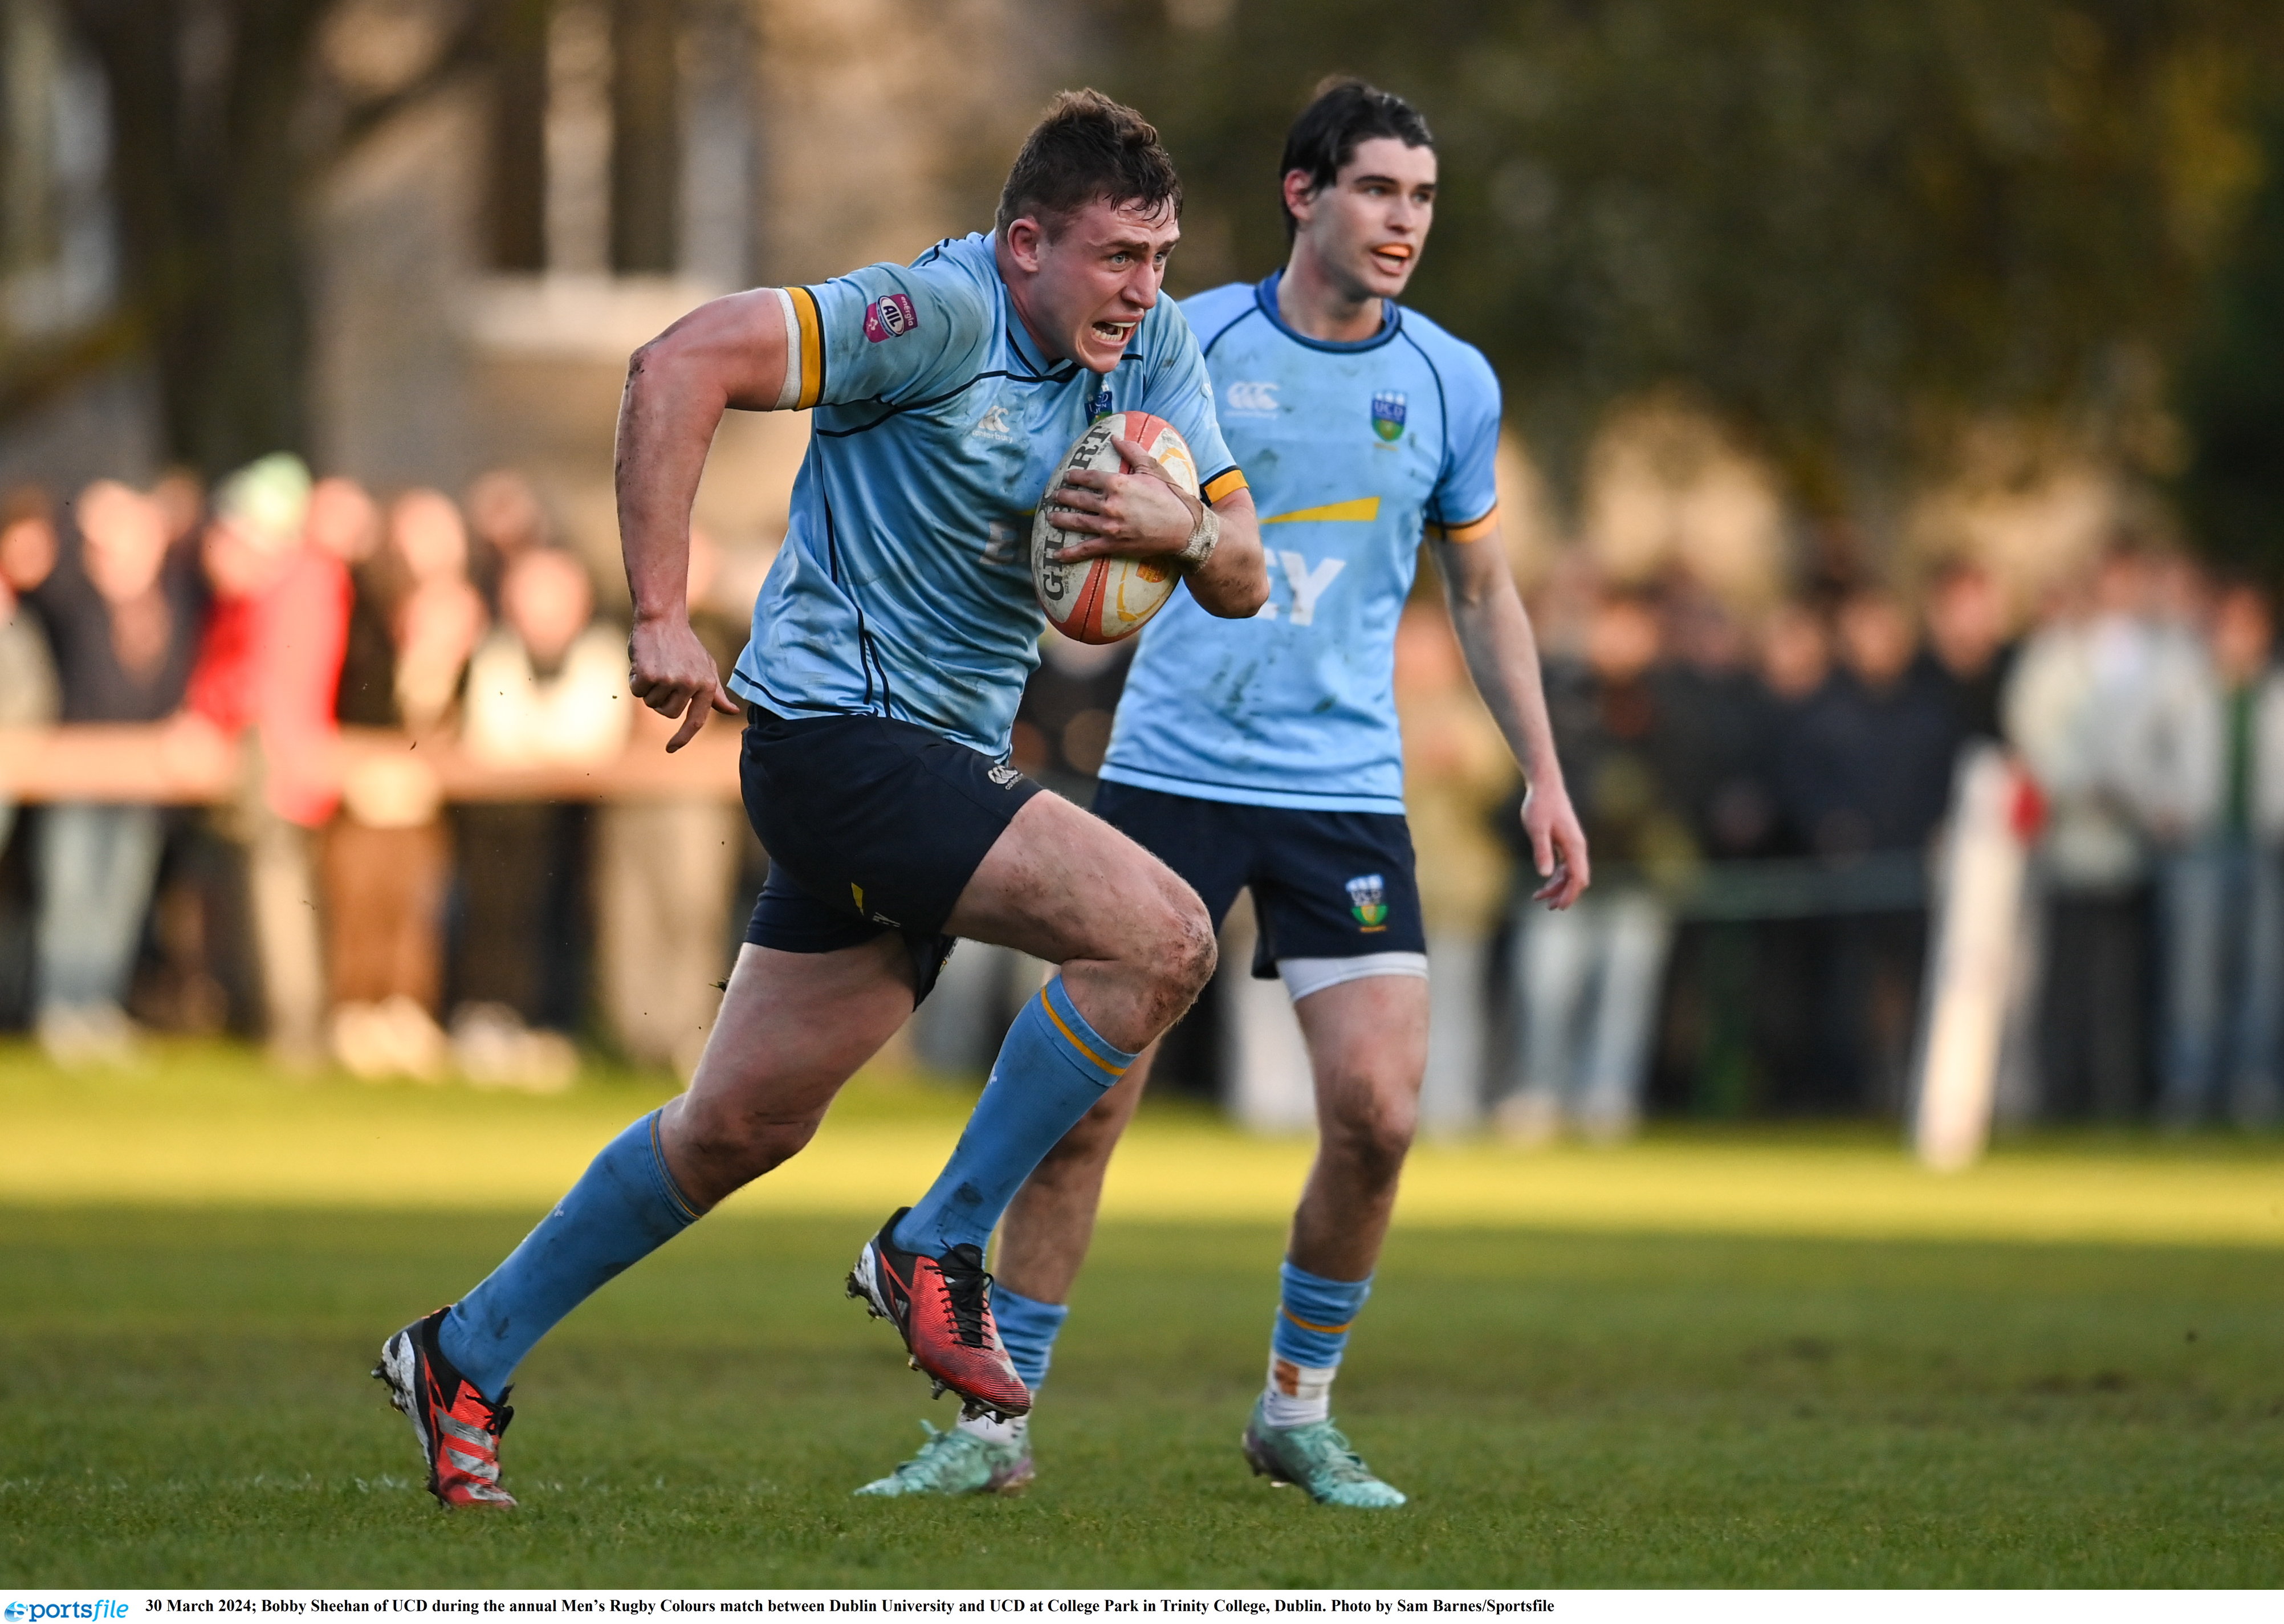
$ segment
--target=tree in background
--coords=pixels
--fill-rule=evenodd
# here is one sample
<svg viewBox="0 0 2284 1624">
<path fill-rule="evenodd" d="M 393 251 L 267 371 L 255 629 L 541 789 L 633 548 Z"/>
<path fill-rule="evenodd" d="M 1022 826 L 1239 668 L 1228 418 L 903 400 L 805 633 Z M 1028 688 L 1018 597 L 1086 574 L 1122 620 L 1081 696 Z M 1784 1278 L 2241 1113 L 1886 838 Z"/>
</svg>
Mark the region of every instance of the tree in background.
<svg viewBox="0 0 2284 1624">
<path fill-rule="evenodd" d="M 2196 401 L 2215 401 L 2234 347 L 2264 332 L 2257 288 L 2233 317 L 2204 293 L 2227 244 L 2274 241 L 2234 225 L 2261 173 L 2247 111 L 2284 73 L 2284 7 L 2260 0 L 1113 0 L 1084 12 L 1081 70 L 1157 118 L 1182 160 L 1193 199 L 1177 286 L 1262 274 L 1283 257 L 1271 169 L 1286 124 L 1323 73 L 1358 70 L 1421 103 L 1448 155 L 1442 244 L 1415 283 L 1417 302 L 1485 347 L 1507 379 L 1512 414 L 1563 491 L 1574 483 L 1585 442 L 1614 403 L 1662 387 L 1686 391 L 1755 439 L 1823 537 L 1888 541 L 1912 483 L 1943 466 L 1965 425 L 2009 418 L 2132 467 L 2164 472 L 2178 441 L 2166 406 L 2177 361 L 2202 331 Z M 307 439 L 307 221 L 318 179 L 390 114 L 463 73 L 481 74 L 494 104 L 487 252 L 500 269 L 540 268 L 548 0 L 47 0 L 98 59 L 106 82 L 123 292 L 114 320 L 46 348 L 0 351 L 0 419 L 126 354 L 154 358 L 168 454 L 215 472 Z M 674 228 L 674 0 L 605 0 L 614 51 L 613 269 L 654 271 Z M 2210 524 L 2231 430 L 2186 395 L 2188 422 L 2210 436 L 2189 486 Z M 945 129 L 950 168 L 992 191 L 1005 153 L 969 129 Z"/>
<path fill-rule="evenodd" d="M 323 0 L 239 0 L 233 5 L 199 6 L 173 0 L 69 0 L 64 12 L 104 67 L 112 132 L 112 189 L 121 245 L 123 301 L 109 338 L 146 348 L 155 360 L 165 439 L 170 453 L 213 475 L 278 448 L 303 449 L 306 301 L 298 211 L 309 142 L 296 123 L 309 85 L 308 59 Z"/>
<path fill-rule="evenodd" d="M 2223 274 L 2214 279 L 2198 335 L 2181 370 L 2180 413 L 2191 448 L 2177 491 L 2192 532 L 2217 558 L 2260 574 L 2273 587 L 2284 584 L 2284 106 L 2277 107 L 2266 123 L 2265 182 L 2248 211 Z"/>
<path fill-rule="evenodd" d="M 1485 348 L 1507 380 L 1510 411 L 1562 488 L 1575 483 L 1585 441 L 1614 402 L 1652 389 L 1680 387 L 1749 434 L 1787 478 L 1800 511 L 1842 551 L 1892 540 L 1910 484 L 1941 465 L 1968 424 L 2004 416 L 2056 427 L 2075 443 L 2153 472 L 2168 454 L 2163 386 L 2234 211 L 2257 172 L 2244 120 L 2251 97 L 2284 59 L 2284 12 L 2253 0 L 1951 0 L 1909 7 L 1860 0 L 1529 0 L 1498 5 L 1428 0 L 1395 7 L 1354 0 L 1131 0 L 1110 12 L 1099 41 L 1102 81 L 1161 121 L 1191 189 L 1182 277 L 1259 276 L 1283 258 L 1271 171 L 1285 125 L 1322 73 L 1356 70 L 1417 100 L 1436 129 L 1446 160 L 1439 238 L 1414 285 L 1414 301 Z"/>
<path fill-rule="evenodd" d="M 213 476 L 278 449 L 308 451 L 311 209 L 325 176 L 397 113 L 461 78 L 480 76 L 492 95 L 491 151 L 470 155 L 489 169 L 486 251 L 501 269 L 537 269 L 542 265 L 545 41 L 556 0 L 52 0 L 56 12 L 102 70 L 111 151 L 109 189 L 121 250 L 120 300 L 109 320 L 49 343 L 0 352 L 0 425 L 82 377 L 134 355 L 154 363 L 164 452 Z M 652 271 L 671 262 L 675 230 L 677 0 L 606 0 L 614 51 L 614 269 Z"/>
<path fill-rule="evenodd" d="M 483 21 L 516 6 L 411 8 L 399 20 L 395 59 L 377 81 L 328 61 L 324 42 L 356 8 L 338 0 L 52 0 L 54 15 L 101 71 L 110 159 L 107 189 L 119 246 L 119 297 L 105 320 L 0 352 L 0 423 L 123 358 L 148 357 L 156 379 L 161 441 L 168 457 L 215 475 L 278 449 L 307 451 L 309 283 L 306 230 L 314 183 L 387 116 L 475 59 Z"/>
</svg>

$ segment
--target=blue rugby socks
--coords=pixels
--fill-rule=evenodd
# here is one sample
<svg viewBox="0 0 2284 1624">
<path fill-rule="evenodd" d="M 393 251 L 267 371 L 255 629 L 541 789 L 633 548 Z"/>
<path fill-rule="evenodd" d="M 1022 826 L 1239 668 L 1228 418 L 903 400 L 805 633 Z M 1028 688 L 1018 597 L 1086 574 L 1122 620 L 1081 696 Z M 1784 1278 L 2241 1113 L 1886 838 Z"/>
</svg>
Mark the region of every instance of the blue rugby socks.
<svg viewBox="0 0 2284 1624">
<path fill-rule="evenodd" d="M 1068 1305 L 1051 1304 L 1027 1298 L 995 1283 L 990 1296 L 994 1316 L 1012 1365 L 1036 1398 L 1046 1378 L 1055 1341 L 1069 1313 Z"/>
<path fill-rule="evenodd" d="M 1068 1305 L 1052 1304 L 1028 1298 L 995 1283 L 991 1295 L 992 1312 L 1011 1362 L 1036 1401 L 1046 1378 L 1055 1341 L 1069 1313 Z M 1029 1415 L 1002 1423 L 987 1413 L 958 1421 L 958 1428 L 997 1441 L 1021 1442 L 1028 1431 Z"/>
<path fill-rule="evenodd" d="M 700 1215 L 669 1173 L 657 1135 L 656 1111 L 634 1122 L 605 1148 L 553 1210 L 489 1277 L 455 1305 L 439 1329 L 439 1343 L 447 1359 L 491 1401 L 497 1402 L 520 1362 L 542 1336 L 602 1284 L 678 1234 Z"/>
<path fill-rule="evenodd" d="M 562 1200 L 501 1265 L 453 1307 L 438 1330 L 442 1352 L 462 1374 L 495 1403 L 531 1347 L 599 1286 L 681 1232 L 700 1215 L 666 1167 L 654 1112 L 635 1122 L 605 1147 Z M 1045 1153 L 1129 1067 L 1135 1057 L 1106 1042 L 1079 1014 L 1058 975 L 1029 1003 L 1011 1028 L 985 1089 L 943 1175 L 899 1226 L 898 1244 L 935 1256 L 965 1241 L 982 1247 L 1015 1191 Z M 1016 1367 L 1032 1386 L 1042 1378 L 1064 1309 L 1001 1292 L 997 1317 Z"/>
<path fill-rule="evenodd" d="M 1335 1281 L 1302 1270 L 1288 1260 L 1280 1266 L 1281 1300 L 1272 1332 L 1268 1383 L 1263 1401 L 1263 1418 L 1271 1426 L 1289 1427 L 1329 1419 L 1329 1393 L 1351 1329 L 1371 1292 L 1371 1277 L 1354 1282 Z"/>
<path fill-rule="evenodd" d="M 1083 1019 L 1057 974 L 1025 1006 L 1012 1025 L 982 1096 L 947 1165 L 927 1193 L 899 1222 L 894 1238 L 903 1249 L 935 1257 L 964 1242 L 983 1247 L 1007 1206 L 1038 1162 L 1129 1068 L 1136 1056 L 1110 1046 Z"/>
</svg>

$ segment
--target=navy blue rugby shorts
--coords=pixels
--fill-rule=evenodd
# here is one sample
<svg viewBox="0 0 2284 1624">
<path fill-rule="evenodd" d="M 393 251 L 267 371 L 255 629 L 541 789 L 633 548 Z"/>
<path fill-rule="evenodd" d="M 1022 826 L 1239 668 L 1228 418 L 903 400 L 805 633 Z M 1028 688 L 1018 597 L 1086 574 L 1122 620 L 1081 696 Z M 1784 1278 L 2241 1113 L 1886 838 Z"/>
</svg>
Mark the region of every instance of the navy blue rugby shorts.
<svg viewBox="0 0 2284 1624">
<path fill-rule="evenodd" d="M 1039 787 L 1010 767 L 912 723 L 859 714 L 787 719 L 753 706 L 743 739 L 740 786 L 750 823 L 771 860 L 770 872 L 744 935 L 749 943 L 794 953 L 824 953 L 862 944 L 892 930 L 903 937 L 915 964 L 916 1002 L 929 991 L 953 945 L 943 928 L 965 886 L 1001 833 Z"/>
<path fill-rule="evenodd" d="M 1425 953 L 1425 940 L 1409 824 L 1398 814 L 1294 809 L 1228 803 L 1181 796 L 1120 783 L 1102 783 L 1092 811 L 1157 856 L 1198 892 L 1218 930 L 1241 887 L 1251 889 L 1259 929 L 1252 973 L 1256 979 L 1276 980 L 1278 960 L 1353 958 L 1386 953 Z"/>
</svg>

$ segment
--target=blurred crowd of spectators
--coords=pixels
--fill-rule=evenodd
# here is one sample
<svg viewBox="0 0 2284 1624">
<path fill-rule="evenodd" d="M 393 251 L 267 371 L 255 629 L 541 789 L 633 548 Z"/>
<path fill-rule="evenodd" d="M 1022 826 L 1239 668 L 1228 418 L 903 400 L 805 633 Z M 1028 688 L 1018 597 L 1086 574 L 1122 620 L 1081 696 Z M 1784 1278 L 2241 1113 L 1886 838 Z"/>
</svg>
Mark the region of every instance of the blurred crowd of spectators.
<svg viewBox="0 0 2284 1624">
<path fill-rule="evenodd" d="M 1623 1136 L 1646 1114 L 1895 1116 L 1905 1108 L 1920 1031 L 1934 872 L 1959 761 L 1971 746 L 2005 752 L 2024 786 L 2012 833 L 2030 847 L 1998 1106 L 2007 1119 L 2266 1122 L 2275 1119 L 2284 975 L 2284 675 L 2274 669 L 2270 601 L 2257 584 L 2211 574 L 2176 551 L 2123 542 L 2024 606 L 1978 561 L 1955 558 L 1901 590 L 1873 582 L 1826 588 L 1744 613 L 1679 573 L 1645 585 L 1607 581 L 1582 554 L 1563 558 L 1532 594 L 1557 744 L 1594 854 L 1594 888 L 1564 915 L 1530 906 L 1514 767 L 1473 693 L 1445 617 L 1425 598 L 1408 610 L 1397 642 L 1396 692 L 1405 735 L 1407 794 L 1439 993 L 1431 1057 L 1462 1056 L 1458 1099 L 1427 1101 L 1423 1116 L 1460 1125 L 1488 1114 L 1514 1138 Z M 1126 652 L 1049 641 L 1015 730 L 1017 763 L 1075 798 L 1089 794 L 1117 703 Z M 980 1066 L 1026 973 L 972 957 L 946 984 L 977 983 L 983 1012 L 947 998 L 921 1022 L 922 1055 Z M 1160 1075 L 1234 1097 L 1236 993 L 1224 988 L 1169 1036 Z M 1479 981 L 1479 1007 L 1443 1016 L 1443 989 Z"/>
<path fill-rule="evenodd" d="M 1880 585 L 1781 602 L 1749 624 L 1683 578 L 1650 591 L 1599 584 L 1581 567 L 1557 575 L 1539 596 L 1550 705 L 1566 769 L 1594 852 L 1595 887 L 1568 915 L 1519 909 L 1511 945 L 1516 1058 L 1498 1113 L 1515 1136 L 1623 1134 L 1646 1108 L 1706 1113 L 1899 1112 L 1920 1026 L 1929 864 L 1962 748 L 1979 739 L 2006 747 L 2025 772 L 2031 858 L 2000 1108 L 2016 1117 L 2266 1123 L 2278 1115 L 2279 1002 L 2284 988 L 2284 677 L 2275 670 L 2271 602 L 2253 582 L 2216 577 L 2181 554 L 2124 542 L 2052 589 L 2024 627 L 1986 569 L 1962 558 L 1935 571 L 1912 602 Z"/>
<path fill-rule="evenodd" d="M 1595 886 L 1564 916 L 1522 910 L 1514 952 L 1521 1040 L 1516 1086 L 1498 1108 L 1509 1133 L 1541 1138 L 1565 1123 L 1598 1137 L 1626 1133 L 1650 1101 L 1705 1113 L 1894 1110 L 1900 1105 L 1924 947 L 1924 854 L 1945 809 L 1953 762 L 1968 738 L 1993 733 L 2006 644 L 1996 589 L 1983 572 L 1963 564 L 1933 581 L 1918 615 L 1894 591 L 1870 586 L 1779 604 L 1750 624 L 1683 578 L 1654 590 L 1603 585 L 1574 570 L 1541 593 L 1548 699 L 1561 759 L 1593 853 Z"/>
<path fill-rule="evenodd" d="M 260 1031 L 291 1060 L 332 1057 L 356 1073 L 551 1089 L 570 1081 L 576 1036 L 600 1036 L 638 1061 L 687 1066 L 729 957 L 732 897 L 751 855 L 741 816 L 715 798 L 563 802 L 482 797 L 448 808 L 421 746 L 507 769 L 612 763 L 651 718 L 624 692 L 624 630 L 597 617 L 595 584 L 580 558 L 559 543 L 533 488 L 512 471 L 485 475 L 458 502 L 438 489 L 410 488 L 383 505 L 352 480 L 312 480 L 299 460 L 280 455 L 253 464 L 208 493 L 182 474 L 143 490 L 101 480 L 60 502 L 33 488 L 9 492 L 0 511 L 0 729 L 78 723 L 156 723 L 130 746 L 174 755 L 240 742 L 244 791 L 219 809 L 88 800 L 0 809 L 21 925 L 0 935 L 0 981 L 51 1053 L 66 1063 L 119 1058 L 132 1050 L 140 1024 Z M 341 726 L 394 731 L 403 747 L 339 755 L 332 746 Z M 702 612 L 696 621 L 727 667 L 743 629 Z M 718 557 L 701 535 L 694 545 L 693 589 L 702 593 Z"/>
<path fill-rule="evenodd" d="M 1529 907 L 1513 767 L 1472 694 L 1447 623 L 1424 601 L 1407 613 L 1397 650 L 1409 795 L 1440 982 L 1482 982 L 1482 1062 L 1455 1086 L 1514 1137 L 1623 1135 L 1645 1114 L 1893 1113 L 1903 1108 L 1920 1018 L 1931 860 L 1962 749 L 1978 741 L 2009 751 L 2034 788 L 2023 824 L 2034 844 L 2001 1102 L 2015 1116 L 2271 1122 L 2284 1105 L 2284 691 L 2264 592 L 2163 550 L 2121 543 L 2022 617 L 1979 564 L 1955 559 L 1903 593 L 1875 584 L 1823 590 L 1745 614 L 1681 574 L 1647 586 L 1612 583 L 1573 554 L 1533 594 L 1556 740 L 1594 855 L 1594 888 L 1564 915 Z M 173 808 L 98 798 L 0 810 L 0 1000 L 63 1061 L 111 1059 L 131 1050 L 140 1025 L 260 1032 L 290 1058 L 332 1058 L 356 1073 L 553 1088 L 569 1080 L 577 1039 L 687 1071 L 766 862 L 729 796 L 612 793 L 610 766 L 659 728 L 623 691 L 623 629 L 598 616 L 596 583 L 522 477 L 497 471 L 456 499 L 430 488 L 375 496 L 281 455 L 206 490 L 180 474 L 145 489 L 102 480 L 63 500 L 25 488 L 0 504 L 0 728 L 146 723 L 134 747 L 174 755 L 238 740 L 243 786 L 224 806 Z M 1050 639 L 1015 729 L 1016 763 L 1076 800 L 1091 797 L 1130 651 Z M 497 771 L 579 764 L 601 788 L 574 801 L 469 792 L 448 806 L 433 762 L 445 750 Z M 997 1037 L 991 999 L 953 975 L 919 1041 L 961 1056 Z M 726 673 L 746 628 L 711 599 L 721 554 L 693 538 L 693 620 Z M 1210 1009 L 1172 1038 L 1168 1078 L 1215 1071 Z M 336 753 L 344 726 L 402 746 Z"/>
</svg>

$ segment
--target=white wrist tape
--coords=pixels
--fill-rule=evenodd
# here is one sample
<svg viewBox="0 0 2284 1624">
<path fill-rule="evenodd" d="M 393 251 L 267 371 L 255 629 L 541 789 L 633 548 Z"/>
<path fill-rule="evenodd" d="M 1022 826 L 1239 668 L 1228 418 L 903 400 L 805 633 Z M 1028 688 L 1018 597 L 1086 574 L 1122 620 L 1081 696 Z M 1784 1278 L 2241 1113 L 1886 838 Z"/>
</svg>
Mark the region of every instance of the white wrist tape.
<svg viewBox="0 0 2284 1624">
<path fill-rule="evenodd" d="M 773 290 L 779 303 L 786 344 L 785 376 L 774 410 L 791 410 L 798 404 L 803 374 L 801 329 L 794 305 L 788 292 L 782 287 Z"/>
<path fill-rule="evenodd" d="M 1201 566 L 1210 558 L 1217 544 L 1220 534 L 1220 519 L 1211 505 L 1201 501 L 1201 514 L 1185 545 L 1174 556 L 1185 569 L 1193 569 Z"/>
</svg>

